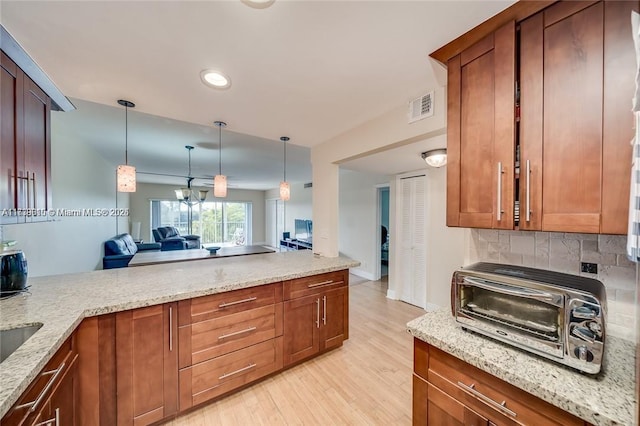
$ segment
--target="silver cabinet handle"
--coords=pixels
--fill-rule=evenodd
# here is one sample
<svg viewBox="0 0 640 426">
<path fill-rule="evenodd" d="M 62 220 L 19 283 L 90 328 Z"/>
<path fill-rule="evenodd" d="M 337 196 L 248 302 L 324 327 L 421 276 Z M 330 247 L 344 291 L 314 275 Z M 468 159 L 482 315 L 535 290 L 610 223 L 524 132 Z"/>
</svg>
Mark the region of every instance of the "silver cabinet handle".
<svg viewBox="0 0 640 426">
<path fill-rule="evenodd" d="M 326 325 L 327 321 L 326 303 L 327 297 L 325 296 L 323 296 L 323 325 Z"/>
<path fill-rule="evenodd" d="M 458 386 L 469 393 L 508 415 L 515 418 L 518 415 L 513 411 L 506 407 L 506 400 L 499 403 L 486 396 L 475 389 L 475 384 L 467 385 L 459 381 L 458 382 Z"/>
<path fill-rule="evenodd" d="M 173 330 L 172 321 L 173 323 L 172 314 L 172 308 L 170 305 L 169 310 L 169 347 L 170 351 L 172 351 L 173 343 Z"/>
<path fill-rule="evenodd" d="M 222 335 L 218 337 L 218 340 L 220 340 L 238 335 L 256 330 L 258 328 L 255 326 L 253 326 L 246 329 L 230 333 Z"/>
<path fill-rule="evenodd" d="M 31 208 L 31 200 L 30 181 L 30 173 L 27 169 L 26 174 L 26 192 L 27 208 Z"/>
<path fill-rule="evenodd" d="M 51 379 L 47 383 L 36 399 L 34 401 L 16 406 L 15 409 L 19 409 L 23 408 L 30 407 L 29 411 L 34 413 L 50 389 L 56 381 L 58 377 L 64 369 L 66 363 L 62 363 L 57 369 L 41 373 L 44 375 L 52 375 Z"/>
<path fill-rule="evenodd" d="M 226 373 L 220 376 L 219 375 L 219 380 L 222 380 L 229 377 L 245 371 L 253 368 L 256 367 L 257 364 L 253 363 L 247 366 L 237 370 L 230 373 Z"/>
<path fill-rule="evenodd" d="M 33 206 L 34 208 L 41 207 L 41 208 L 45 206 L 38 206 L 37 203 L 36 184 L 36 173 L 34 172 L 32 173 L 33 189 Z"/>
<path fill-rule="evenodd" d="M 319 328 L 320 322 L 320 298 L 316 299 L 317 309 L 317 315 L 316 324 L 317 328 Z"/>
<path fill-rule="evenodd" d="M 530 222 L 530 215 L 531 211 L 530 206 L 530 175 L 531 171 L 530 166 L 530 160 L 526 160 L 526 171 L 525 169 L 526 176 L 526 207 L 525 218 L 526 222 Z"/>
<path fill-rule="evenodd" d="M 502 177 L 503 171 L 501 162 L 498 162 L 497 169 L 497 212 L 496 217 L 499 222 L 501 220 L 502 210 L 502 206 L 501 208 L 502 202 Z"/>
<path fill-rule="evenodd" d="M 49 426 L 53 425 L 56 426 L 60 426 L 60 414 L 59 416 L 60 409 L 56 407 L 54 415 L 54 418 L 43 421 L 32 426 Z"/>
<path fill-rule="evenodd" d="M 333 283 L 333 280 L 328 280 L 322 282 L 311 284 L 308 285 L 308 288 L 313 288 Z"/>
<path fill-rule="evenodd" d="M 219 308 L 223 308 L 240 304 L 245 303 L 251 302 L 257 300 L 257 297 L 251 297 L 249 298 L 240 300 L 232 302 L 224 303 L 220 304 L 219 307 Z"/>
</svg>

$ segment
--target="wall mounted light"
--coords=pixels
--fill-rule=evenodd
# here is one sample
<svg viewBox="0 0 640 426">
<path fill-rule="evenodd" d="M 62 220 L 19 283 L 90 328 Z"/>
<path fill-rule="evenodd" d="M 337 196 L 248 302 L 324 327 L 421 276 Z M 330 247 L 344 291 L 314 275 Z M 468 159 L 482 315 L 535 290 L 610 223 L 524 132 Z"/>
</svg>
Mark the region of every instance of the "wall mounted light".
<svg viewBox="0 0 640 426">
<path fill-rule="evenodd" d="M 424 152 L 421 155 L 422 158 L 429 166 L 438 168 L 446 165 L 447 161 L 447 151 L 445 147 L 441 149 L 436 149 Z"/>
<path fill-rule="evenodd" d="M 215 121 L 214 125 L 218 126 L 219 130 L 219 173 L 214 178 L 214 196 L 219 198 L 223 198 L 227 196 L 227 180 L 226 176 L 222 174 L 221 167 L 221 150 L 222 146 L 221 129 L 226 126 L 226 123 L 221 121 Z"/>
<path fill-rule="evenodd" d="M 118 104 L 125 107 L 125 164 L 117 166 L 117 192 L 136 192 L 136 171 L 135 167 L 128 165 L 128 109 L 135 107 L 135 104 L 126 100 L 117 100 Z"/>
<path fill-rule="evenodd" d="M 284 154 L 283 159 L 284 157 L 283 165 L 284 163 L 283 172 L 283 180 L 280 184 L 280 199 L 284 201 L 290 200 L 290 186 L 286 179 L 286 144 L 291 138 L 284 136 L 279 139 L 283 142 L 284 150 Z"/>
</svg>

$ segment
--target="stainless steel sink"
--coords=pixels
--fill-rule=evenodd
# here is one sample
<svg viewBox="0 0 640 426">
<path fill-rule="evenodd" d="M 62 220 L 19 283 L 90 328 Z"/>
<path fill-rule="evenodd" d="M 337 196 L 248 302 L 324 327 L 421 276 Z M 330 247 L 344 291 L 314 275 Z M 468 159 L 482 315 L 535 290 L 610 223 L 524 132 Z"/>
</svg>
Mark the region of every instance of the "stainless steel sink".
<svg viewBox="0 0 640 426">
<path fill-rule="evenodd" d="M 0 330 L 0 362 L 2 362 L 16 350 L 38 330 L 42 327 L 42 323 L 37 323 L 29 325 L 5 330 Z"/>
</svg>

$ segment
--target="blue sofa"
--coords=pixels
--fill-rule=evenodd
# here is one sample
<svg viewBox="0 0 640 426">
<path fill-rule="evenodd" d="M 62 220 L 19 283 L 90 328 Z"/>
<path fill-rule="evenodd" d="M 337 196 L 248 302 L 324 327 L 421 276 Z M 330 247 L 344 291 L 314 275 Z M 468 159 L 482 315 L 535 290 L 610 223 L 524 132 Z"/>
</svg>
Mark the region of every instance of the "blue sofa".
<svg viewBox="0 0 640 426">
<path fill-rule="evenodd" d="M 125 233 L 116 236 L 104 242 L 104 246 L 103 269 L 109 269 L 127 267 L 132 257 L 139 251 L 159 251 L 161 248 L 161 244 L 157 243 L 140 243 L 136 244 L 130 234 Z"/>
<path fill-rule="evenodd" d="M 156 242 L 161 244 L 161 250 L 164 251 L 189 249 L 197 249 L 201 248 L 200 240 L 200 236 L 196 235 L 180 235 L 176 227 L 166 226 L 168 227 L 160 227 L 152 230 L 153 235 Z"/>
</svg>

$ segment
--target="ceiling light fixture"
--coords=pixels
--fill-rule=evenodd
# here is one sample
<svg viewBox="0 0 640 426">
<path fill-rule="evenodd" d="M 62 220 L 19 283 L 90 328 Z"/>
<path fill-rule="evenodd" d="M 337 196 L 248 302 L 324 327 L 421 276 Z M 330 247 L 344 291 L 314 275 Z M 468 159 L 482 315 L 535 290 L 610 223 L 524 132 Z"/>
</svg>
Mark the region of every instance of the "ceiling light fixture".
<svg viewBox="0 0 640 426">
<path fill-rule="evenodd" d="M 280 199 L 284 201 L 290 200 L 290 186 L 286 179 L 286 144 L 290 139 L 289 137 L 283 136 L 279 139 L 283 142 L 284 149 L 283 162 L 284 165 L 283 170 L 283 180 L 280 184 L 279 193 L 280 191 Z"/>
<path fill-rule="evenodd" d="M 263 9 L 268 7 L 272 5 L 275 1 L 276 0 L 241 0 L 244 4 L 250 7 L 257 9 Z"/>
<path fill-rule="evenodd" d="M 221 129 L 226 126 L 226 123 L 221 121 L 215 121 L 214 125 L 218 126 L 219 130 L 219 173 L 214 178 L 214 196 L 219 198 L 223 198 L 227 196 L 227 179 L 225 175 L 222 175 L 221 166 L 221 152 L 222 146 Z"/>
<path fill-rule="evenodd" d="M 118 104 L 125 107 L 125 164 L 117 166 L 117 192 L 136 192 L 136 171 L 135 167 L 128 165 L 128 108 L 134 108 L 135 104 L 126 100 L 117 100 Z"/>
<path fill-rule="evenodd" d="M 437 168 L 441 167 L 447 164 L 447 151 L 445 147 L 441 149 L 436 149 L 424 152 L 421 155 L 422 158 L 429 166 Z"/>
<path fill-rule="evenodd" d="M 194 179 L 191 175 L 191 152 L 195 147 L 188 145 L 184 147 L 188 150 L 188 166 L 187 187 L 175 190 L 175 193 L 178 200 L 187 204 L 191 206 L 205 201 L 208 191 L 209 190 L 198 190 L 198 195 L 196 196 L 195 192 L 191 189 L 191 184 Z"/>
<path fill-rule="evenodd" d="M 203 82 L 207 86 L 218 89 L 228 89 L 231 85 L 231 81 L 229 77 L 220 71 L 214 70 L 208 69 L 210 70 L 203 70 L 200 75 Z"/>
</svg>

